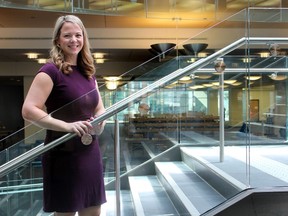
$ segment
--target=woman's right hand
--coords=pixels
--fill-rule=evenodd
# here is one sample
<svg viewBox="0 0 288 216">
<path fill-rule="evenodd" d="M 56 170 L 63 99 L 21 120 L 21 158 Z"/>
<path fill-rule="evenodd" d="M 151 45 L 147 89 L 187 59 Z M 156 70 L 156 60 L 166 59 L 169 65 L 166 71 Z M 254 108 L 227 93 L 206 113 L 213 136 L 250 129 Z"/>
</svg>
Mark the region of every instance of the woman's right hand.
<svg viewBox="0 0 288 216">
<path fill-rule="evenodd" d="M 75 133 L 80 137 L 84 135 L 85 134 L 89 133 L 93 128 L 93 127 L 90 122 L 86 121 L 76 121 L 78 122 L 66 123 L 68 124 L 67 127 L 68 127 L 67 130 L 68 130 L 67 132 Z"/>
</svg>

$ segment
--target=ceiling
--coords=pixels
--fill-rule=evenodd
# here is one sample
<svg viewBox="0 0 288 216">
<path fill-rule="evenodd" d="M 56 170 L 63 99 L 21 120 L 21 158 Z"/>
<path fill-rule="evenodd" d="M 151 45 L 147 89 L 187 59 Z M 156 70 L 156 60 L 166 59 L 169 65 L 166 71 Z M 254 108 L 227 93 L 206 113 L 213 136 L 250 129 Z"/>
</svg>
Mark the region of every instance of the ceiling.
<svg viewBox="0 0 288 216">
<path fill-rule="evenodd" d="M 137 0 L 90 0 L 74 1 L 73 5 L 69 3 L 71 1 L 41 0 L 16 0 L 14 1 L 0 1 L 0 62 L 35 62 L 35 60 L 28 59 L 25 54 L 32 51 L 38 53 L 41 58 L 48 58 L 51 38 L 51 33 L 56 19 L 61 15 L 73 12 L 79 16 L 88 30 L 91 41 L 92 48 L 92 52 L 104 52 L 106 61 L 103 65 L 98 65 L 101 74 L 109 72 L 109 64 L 116 62 L 122 64 L 121 69 L 116 74 L 122 73 L 154 57 L 154 63 L 159 62 L 159 59 L 155 57 L 155 52 L 151 52 L 151 43 L 173 42 L 177 43 L 197 34 L 204 29 L 210 28 L 222 19 L 243 9 L 249 6 L 258 7 L 277 7 L 282 6 L 286 1 L 276 0 L 253 0 L 249 1 L 245 0 Z M 209 52 L 222 47 L 221 40 L 215 40 L 215 37 L 211 37 L 204 34 L 199 36 L 196 42 L 204 42 L 209 44 L 207 51 Z M 243 23 L 238 23 L 232 22 L 227 25 L 223 23 L 221 28 L 234 29 L 243 28 Z M 242 32 L 232 31 L 225 35 L 227 39 L 233 35 L 245 34 Z M 186 54 L 180 46 L 178 54 Z M 262 28 L 266 23 L 261 23 L 258 28 Z M 280 28 L 276 23 L 273 28 Z M 176 53 L 172 51 L 172 56 Z"/>
</svg>

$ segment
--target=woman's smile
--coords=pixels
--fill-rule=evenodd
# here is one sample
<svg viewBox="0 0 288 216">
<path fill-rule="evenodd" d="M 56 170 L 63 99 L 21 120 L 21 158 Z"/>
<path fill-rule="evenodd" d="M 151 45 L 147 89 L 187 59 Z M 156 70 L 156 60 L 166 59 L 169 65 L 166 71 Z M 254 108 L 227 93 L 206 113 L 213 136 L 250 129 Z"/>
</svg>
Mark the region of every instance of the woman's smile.
<svg viewBox="0 0 288 216">
<path fill-rule="evenodd" d="M 83 46 L 83 34 L 81 28 L 76 24 L 71 23 L 69 22 L 65 22 L 62 27 L 58 42 L 66 58 L 65 60 L 71 63 L 72 64 L 76 64 L 77 62 L 77 57 L 78 53 L 82 50 Z"/>
</svg>

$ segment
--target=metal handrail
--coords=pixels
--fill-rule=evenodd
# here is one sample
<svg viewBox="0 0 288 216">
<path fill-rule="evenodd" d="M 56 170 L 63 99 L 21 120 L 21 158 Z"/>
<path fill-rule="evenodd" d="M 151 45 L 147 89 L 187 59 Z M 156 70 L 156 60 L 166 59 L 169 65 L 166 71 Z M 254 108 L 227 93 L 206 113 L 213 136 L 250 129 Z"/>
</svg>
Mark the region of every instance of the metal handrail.
<svg viewBox="0 0 288 216">
<path fill-rule="evenodd" d="M 160 79 L 138 91 L 132 94 L 126 98 L 116 103 L 107 109 L 105 113 L 94 119 L 91 123 L 93 124 L 97 124 L 107 119 L 128 107 L 132 103 L 138 100 L 143 96 L 148 94 L 152 92 L 156 89 L 168 83 L 178 79 L 196 70 L 205 66 L 214 61 L 218 58 L 229 53 L 237 48 L 242 46 L 246 44 L 267 44 L 270 42 L 276 42 L 280 44 L 288 44 L 288 38 L 252 37 L 244 37 L 227 46 L 214 53 L 187 66 L 185 68 L 179 69 Z M 43 143 L 0 166 L 0 178 L 6 175 L 13 170 L 31 161 L 40 155 L 49 150 L 70 139 L 76 135 L 71 133 L 67 133 L 67 134 L 45 145 Z"/>
</svg>

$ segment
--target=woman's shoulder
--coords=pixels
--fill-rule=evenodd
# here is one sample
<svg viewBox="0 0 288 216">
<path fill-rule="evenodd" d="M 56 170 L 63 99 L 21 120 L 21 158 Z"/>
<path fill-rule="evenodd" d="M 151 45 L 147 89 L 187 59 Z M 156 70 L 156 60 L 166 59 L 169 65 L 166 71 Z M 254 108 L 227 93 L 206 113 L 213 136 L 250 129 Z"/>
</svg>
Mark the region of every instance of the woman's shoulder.
<svg viewBox="0 0 288 216">
<path fill-rule="evenodd" d="M 48 74 L 51 78 L 53 80 L 59 79 L 59 76 L 61 76 L 61 73 L 58 68 L 54 63 L 50 62 L 47 63 L 42 66 L 41 67 L 38 71 L 38 73 L 44 72 L 44 73 Z"/>
<path fill-rule="evenodd" d="M 59 70 L 55 64 L 51 62 L 47 62 L 49 63 L 46 63 L 40 67 L 39 72 L 44 72 L 55 71 L 59 71 Z"/>
</svg>

